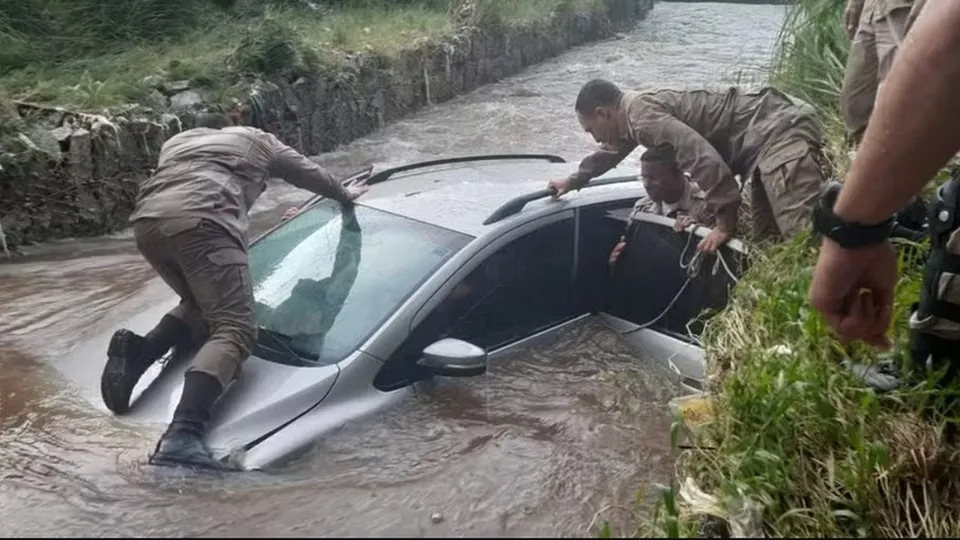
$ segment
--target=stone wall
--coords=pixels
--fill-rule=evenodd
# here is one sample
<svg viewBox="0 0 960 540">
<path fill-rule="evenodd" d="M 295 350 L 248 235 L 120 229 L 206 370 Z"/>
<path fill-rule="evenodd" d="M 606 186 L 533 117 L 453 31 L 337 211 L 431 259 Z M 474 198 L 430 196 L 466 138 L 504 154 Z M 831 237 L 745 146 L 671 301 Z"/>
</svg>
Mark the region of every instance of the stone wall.
<svg viewBox="0 0 960 540">
<path fill-rule="evenodd" d="M 465 27 L 445 41 L 416 45 L 392 61 L 365 54 L 353 56 L 347 67 L 289 81 L 280 79 L 255 82 L 250 89 L 265 129 L 309 156 L 329 151 L 431 103 L 439 103 L 515 73 L 577 45 L 610 37 L 631 27 L 651 10 L 655 0 L 606 0 L 606 13 L 562 16 L 531 26 L 495 30 Z M 187 88 L 171 88 L 170 83 L 157 89 L 156 98 L 165 102 L 153 109 L 141 106 L 107 117 L 19 103 L 13 105 L 14 110 L 0 111 L 0 124 L 14 116 L 18 124 L 33 126 L 18 134 L 0 133 L 17 150 L 0 155 L 0 222 L 9 248 L 59 238 L 107 234 L 125 227 L 140 181 L 150 174 L 165 139 L 192 126 L 198 113 L 176 105 L 203 105 Z"/>
</svg>

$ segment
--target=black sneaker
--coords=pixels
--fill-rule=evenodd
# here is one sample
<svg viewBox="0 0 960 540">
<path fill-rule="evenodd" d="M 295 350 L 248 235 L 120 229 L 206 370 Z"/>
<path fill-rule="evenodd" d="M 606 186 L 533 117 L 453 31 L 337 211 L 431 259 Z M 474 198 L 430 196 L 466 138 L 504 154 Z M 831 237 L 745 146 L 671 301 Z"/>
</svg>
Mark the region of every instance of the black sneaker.
<svg viewBox="0 0 960 540">
<path fill-rule="evenodd" d="M 101 393 L 103 401 L 110 410 L 116 414 L 124 414 L 129 410 L 132 391 L 144 373 L 157 359 L 149 354 L 149 348 L 146 339 L 126 329 L 122 329 L 115 332 L 110 341 L 107 353 L 108 359 L 101 377 Z"/>
<path fill-rule="evenodd" d="M 194 430 L 171 426 L 162 436 L 149 460 L 150 465 L 172 467 L 183 467 L 196 470 L 215 471 L 234 471 L 239 469 L 213 458 L 210 452 L 203 443 L 201 436 Z"/>
</svg>

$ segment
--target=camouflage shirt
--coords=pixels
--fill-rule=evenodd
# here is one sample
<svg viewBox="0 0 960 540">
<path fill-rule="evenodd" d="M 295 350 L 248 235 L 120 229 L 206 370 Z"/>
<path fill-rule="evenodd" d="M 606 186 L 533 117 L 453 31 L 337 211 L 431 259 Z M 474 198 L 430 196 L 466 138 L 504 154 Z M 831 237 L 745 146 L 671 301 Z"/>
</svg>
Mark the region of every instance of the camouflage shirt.
<svg viewBox="0 0 960 540">
<path fill-rule="evenodd" d="M 237 126 L 220 129 L 196 128 L 176 134 L 163 144 L 155 173 L 140 186 L 135 208 L 130 217 L 131 222 L 146 218 L 204 218 L 219 224 L 238 240 L 242 246 L 247 247 L 248 212 L 265 189 L 269 178 L 276 177 L 298 187 L 344 202 L 349 200 L 347 191 L 326 170 L 267 132 L 251 127 Z"/>
<path fill-rule="evenodd" d="M 696 223 L 709 228 L 716 227 L 716 214 L 709 211 L 704 191 L 693 181 L 690 173 L 683 173 L 687 180 L 683 194 L 677 202 L 673 203 L 656 202 L 646 197 L 639 199 L 634 206 L 628 218 L 627 229 L 631 226 L 638 213 L 648 213 L 675 219 L 684 216 L 692 218 Z"/>
<path fill-rule="evenodd" d="M 622 129 L 617 144 L 602 144 L 598 150 L 582 160 L 577 171 L 568 178 L 572 190 L 585 186 L 591 178 L 601 175 L 617 165 L 639 146 L 649 148 L 661 143 L 670 143 L 676 150 L 678 165 L 697 179 L 697 184 L 703 192 L 710 213 L 719 215 L 721 211 L 732 207 L 739 209 L 742 202 L 740 191 L 735 175 L 750 178 L 758 164 L 762 151 L 803 118 L 816 119 L 815 109 L 771 86 L 747 94 L 732 86 L 727 92 L 661 90 L 652 92 L 625 92 L 619 107 Z M 811 136 L 811 142 L 819 143 L 816 136 Z"/>
</svg>

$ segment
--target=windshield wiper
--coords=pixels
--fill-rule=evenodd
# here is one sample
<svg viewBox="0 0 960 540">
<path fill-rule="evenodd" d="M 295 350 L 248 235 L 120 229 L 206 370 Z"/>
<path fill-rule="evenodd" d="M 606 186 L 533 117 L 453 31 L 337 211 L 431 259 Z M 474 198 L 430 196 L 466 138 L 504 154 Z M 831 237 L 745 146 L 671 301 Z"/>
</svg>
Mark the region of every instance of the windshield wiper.
<svg viewBox="0 0 960 540">
<path fill-rule="evenodd" d="M 293 357 L 298 360 L 305 359 L 317 362 L 320 358 L 319 354 L 304 350 L 297 347 L 293 346 L 288 343 L 292 337 L 282 333 L 267 329 L 262 326 L 258 326 L 258 335 L 268 335 L 277 343 L 285 349 Z"/>
</svg>

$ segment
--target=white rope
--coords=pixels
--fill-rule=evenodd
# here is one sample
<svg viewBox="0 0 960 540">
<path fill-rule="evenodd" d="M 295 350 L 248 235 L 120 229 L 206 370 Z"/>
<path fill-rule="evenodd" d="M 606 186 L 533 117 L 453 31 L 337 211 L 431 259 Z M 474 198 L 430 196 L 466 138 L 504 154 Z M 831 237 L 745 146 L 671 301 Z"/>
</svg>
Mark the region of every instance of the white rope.
<svg viewBox="0 0 960 540">
<path fill-rule="evenodd" d="M 685 281 L 677 293 L 660 314 L 650 321 L 640 325 L 636 328 L 626 331 L 620 332 L 621 335 L 627 335 L 650 327 L 655 324 L 667 314 L 679 299 L 692 280 L 698 276 L 702 265 L 702 252 L 696 252 L 689 262 L 685 263 L 684 260 L 686 254 L 696 235 L 690 232 L 687 241 L 679 258 L 679 265 L 681 269 L 685 270 L 687 277 Z M 716 275 L 722 265 L 727 274 L 735 283 L 739 281 L 730 269 L 722 254 L 717 250 L 716 255 L 717 259 L 714 264 L 710 275 Z"/>
</svg>

